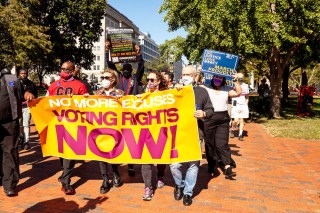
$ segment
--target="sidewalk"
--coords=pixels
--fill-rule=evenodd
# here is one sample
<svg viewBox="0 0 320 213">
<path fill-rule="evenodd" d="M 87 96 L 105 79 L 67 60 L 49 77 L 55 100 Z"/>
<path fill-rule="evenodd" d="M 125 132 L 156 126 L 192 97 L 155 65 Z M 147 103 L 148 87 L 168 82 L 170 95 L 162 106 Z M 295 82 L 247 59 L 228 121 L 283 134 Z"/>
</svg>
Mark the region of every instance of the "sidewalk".
<svg viewBox="0 0 320 213">
<path fill-rule="evenodd" d="M 119 167 L 124 184 L 118 188 L 112 188 L 105 196 L 99 193 L 101 181 L 99 165 L 95 162 L 77 163 L 72 183 L 76 191 L 76 195 L 66 196 L 60 189 L 60 184 L 57 180 L 60 174 L 59 160 L 55 157 L 43 158 L 35 131 L 35 127 L 32 127 L 32 149 L 28 151 L 20 151 L 21 179 L 17 188 L 19 196 L 10 198 L 5 196 L 2 189 L 0 189 L 0 213 L 10 212 L 14 213 L 21 212 L 33 213 L 42 212 L 54 213 L 71 212 L 160 212 L 164 213 L 175 212 L 314 212 L 320 212 L 320 141 L 308 141 L 291 139 L 273 138 L 258 124 L 251 123 L 244 126 L 249 133 L 242 143 L 236 138 L 230 140 L 233 157 L 238 167 L 234 170 L 237 174 L 236 180 L 226 180 L 220 170 L 220 174 L 212 178 L 206 171 L 206 159 L 202 160 L 197 183 L 194 194 L 193 204 L 186 208 L 181 201 L 174 201 L 173 192 L 174 183 L 169 169 L 167 169 L 164 188 L 156 190 L 153 199 L 148 202 L 141 199 L 144 187 L 139 166 L 136 166 L 136 175 L 132 177 L 127 176 L 127 165 Z"/>
</svg>

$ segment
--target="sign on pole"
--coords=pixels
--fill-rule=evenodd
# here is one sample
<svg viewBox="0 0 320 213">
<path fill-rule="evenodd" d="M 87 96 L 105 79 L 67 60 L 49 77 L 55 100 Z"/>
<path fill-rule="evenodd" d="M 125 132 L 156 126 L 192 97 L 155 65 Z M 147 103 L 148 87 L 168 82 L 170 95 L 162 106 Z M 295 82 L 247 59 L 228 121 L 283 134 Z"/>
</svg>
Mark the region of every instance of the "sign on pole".
<svg viewBox="0 0 320 213">
<path fill-rule="evenodd" d="M 212 50 L 205 49 L 203 55 L 201 64 L 202 66 L 202 70 L 205 80 L 205 84 L 210 85 L 210 82 L 214 74 L 217 74 L 226 78 L 227 84 L 229 86 L 233 85 L 232 80 L 232 75 L 236 74 L 237 64 L 238 66 L 239 57 L 238 55 L 234 55 L 229 53 Z"/>
<path fill-rule="evenodd" d="M 107 29 L 107 39 L 110 41 L 111 45 L 111 60 L 113 63 L 134 62 L 136 61 L 136 56 L 137 54 L 135 50 L 135 46 L 134 33 L 133 29 Z"/>
</svg>

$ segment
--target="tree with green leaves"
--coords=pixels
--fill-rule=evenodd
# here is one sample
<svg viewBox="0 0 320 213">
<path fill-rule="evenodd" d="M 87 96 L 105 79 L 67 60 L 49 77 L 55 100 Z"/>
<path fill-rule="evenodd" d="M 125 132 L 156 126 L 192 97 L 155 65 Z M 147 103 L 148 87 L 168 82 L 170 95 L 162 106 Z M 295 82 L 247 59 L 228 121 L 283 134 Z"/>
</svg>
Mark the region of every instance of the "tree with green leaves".
<svg viewBox="0 0 320 213">
<path fill-rule="evenodd" d="M 34 59 L 50 53 L 52 48 L 51 43 L 47 34 L 45 34 L 47 28 L 43 26 L 39 26 L 36 22 L 37 21 L 31 14 L 28 8 L 22 7 L 17 0 L 11 0 L 10 3 L 2 4 L 0 6 L 0 67 L 10 67 L 14 65 L 18 67 L 20 66 L 24 67 L 28 67 L 32 63 Z"/>
<path fill-rule="evenodd" d="M 184 54 L 192 61 L 200 61 L 202 53 L 204 49 L 211 49 L 234 53 L 239 55 L 244 59 L 256 58 L 267 62 L 270 74 L 271 90 L 271 112 L 273 117 L 280 117 L 281 109 L 281 84 L 285 67 L 293 60 L 299 50 L 303 45 L 314 42 L 318 43 L 320 34 L 320 2 L 312 0 L 299 1 L 295 0 L 221 0 L 210 1 L 194 0 L 189 1 L 183 0 L 164 0 L 159 12 L 166 12 L 165 19 L 168 22 L 169 30 L 173 31 L 179 28 L 184 28 L 189 33 L 186 39 L 185 50 Z"/>
</svg>

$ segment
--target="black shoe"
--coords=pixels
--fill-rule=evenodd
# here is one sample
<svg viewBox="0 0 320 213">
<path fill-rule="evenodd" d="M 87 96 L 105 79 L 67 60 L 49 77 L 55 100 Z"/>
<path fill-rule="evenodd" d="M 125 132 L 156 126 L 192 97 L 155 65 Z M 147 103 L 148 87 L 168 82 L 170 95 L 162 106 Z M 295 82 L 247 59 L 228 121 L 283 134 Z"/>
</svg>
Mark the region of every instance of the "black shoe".
<svg viewBox="0 0 320 213">
<path fill-rule="evenodd" d="M 71 195 L 75 194 L 75 191 L 70 184 L 62 184 L 62 186 L 61 190 L 67 195 Z"/>
<path fill-rule="evenodd" d="M 234 138 L 234 131 L 232 129 L 230 132 L 230 138 Z"/>
<path fill-rule="evenodd" d="M 231 166 L 229 167 L 225 170 L 225 178 L 228 179 L 232 180 L 234 176 L 235 178 L 236 174 L 236 173 L 232 171 L 232 167 Z"/>
<path fill-rule="evenodd" d="M 238 138 L 240 141 L 244 141 L 242 134 L 241 136 L 240 134 Z"/>
<path fill-rule="evenodd" d="M 110 189 L 111 188 L 110 185 L 109 180 L 107 176 L 104 176 L 103 179 L 102 184 L 100 188 L 100 193 L 103 194 L 107 193 Z"/>
<path fill-rule="evenodd" d="M 174 189 L 174 196 L 175 200 L 181 200 L 183 196 L 183 187 L 180 187 L 180 188 L 176 185 Z"/>
<path fill-rule="evenodd" d="M 132 167 L 132 169 L 128 169 L 128 175 L 130 176 L 134 176 L 135 175 L 135 171 Z"/>
<path fill-rule="evenodd" d="M 183 204 L 186 206 L 190 206 L 192 204 L 192 200 L 191 196 L 187 195 L 184 195 L 183 198 Z"/>
<path fill-rule="evenodd" d="M 26 150 L 30 150 L 31 147 L 30 147 L 29 143 L 25 143 L 23 146 L 23 149 Z"/>
<path fill-rule="evenodd" d="M 10 189 L 8 190 L 4 189 L 4 193 L 5 191 L 6 196 L 11 197 L 16 196 L 16 194 L 14 190 Z"/>
<path fill-rule="evenodd" d="M 121 179 L 119 175 L 115 173 L 113 173 L 113 179 L 112 180 L 113 186 L 118 187 L 121 185 Z"/>
</svg>

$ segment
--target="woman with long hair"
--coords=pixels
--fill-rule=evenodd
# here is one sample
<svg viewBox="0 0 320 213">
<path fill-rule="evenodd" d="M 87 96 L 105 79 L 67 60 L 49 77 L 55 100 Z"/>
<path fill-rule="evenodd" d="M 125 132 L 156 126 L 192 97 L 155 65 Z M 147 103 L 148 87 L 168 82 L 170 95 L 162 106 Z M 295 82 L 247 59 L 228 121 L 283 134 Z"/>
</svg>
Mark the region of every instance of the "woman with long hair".
<svg viewBox="0 0 320 213">
<path fill-rule="evenodd" d="M 215 167 L 218 160 L 221 160 L 224 165 L 225 178 L 230 179 L 236 174 L 232 170 L 235 166 L 235 164 L 231 157 L 231 153 L 229 145 L 229 127 L 230 117 L 228 113 L 228 98 L 236 97 L 241 94 L 241 87 L 235 76 L 234 80 L 234 88 L 226 86 L 226 78 L 222 76 L 215 74 L 212 79 L 211 82 L 212 89 L 207 88 L 214 110 L 214 114 L 211 118 L 205 121 L 205 133 L 206 152 L 208 163 L 208 173 L 214 173 Z"/>
<path fill-rule="evenodd" d="M 162 91 L 168 89 L 168 86 L 166 81 L 163 77 L 160 72 L 154 71 L 150 71 L 147 77 L 147 81 L 146 92 L 154 93 L 155 92 Z M 154 192 L 152 186 L 152 170 L 153 164 L 143 164 L 141 168 L 142 175 L 145 185 L 144 195 L 143 195 L 142 199 L 146 201 L 150 201 L 152 199 L 153 193 Z M 157 164 L 157 176 L 158 180 L 157 185 L 158 188 L 162 188 L 164 186 L 164 182 L 163 182 L 166 165 L 164 164 Z M 140 94 L 138 97 L 141 96 Z"/>
</svg>

